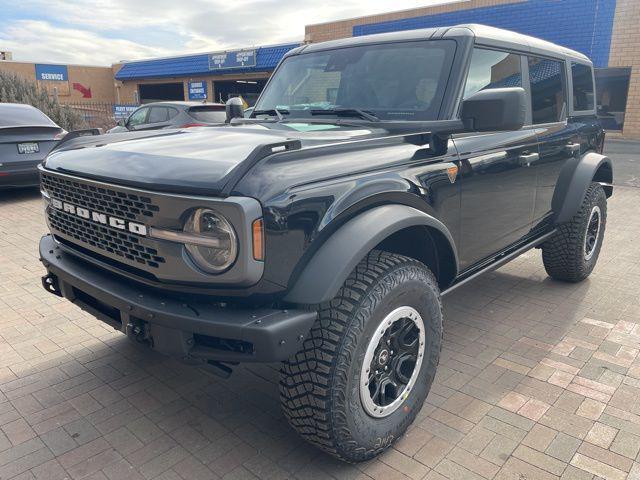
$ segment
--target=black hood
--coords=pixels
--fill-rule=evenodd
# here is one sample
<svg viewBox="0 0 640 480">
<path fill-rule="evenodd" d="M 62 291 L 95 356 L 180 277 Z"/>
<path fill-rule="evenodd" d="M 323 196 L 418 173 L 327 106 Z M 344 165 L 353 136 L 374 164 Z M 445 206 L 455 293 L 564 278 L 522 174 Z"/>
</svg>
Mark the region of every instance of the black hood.
<svg viewBox="0 0 640 480">
<path fill-rule="evenodd" d="M 183 193 L 197 193 L 220 194 L 231 179 L 239 179 L 243 172 L 250 169 L 252 152 L 263 146 L 290 141 L 295 142 L 300 148 L 374 136 L 370 129 L 354 126 L 350 127 L 321 124 L 247 124 L 234 126 L 192 128 L 180 130 L 162 130 L 140 134 L 111 134 L 92 137 L 80 137 L 54 152 L 46 159 L 45 169 L 122 185 L 134 186 L 150 190 Z"/>
</svg>

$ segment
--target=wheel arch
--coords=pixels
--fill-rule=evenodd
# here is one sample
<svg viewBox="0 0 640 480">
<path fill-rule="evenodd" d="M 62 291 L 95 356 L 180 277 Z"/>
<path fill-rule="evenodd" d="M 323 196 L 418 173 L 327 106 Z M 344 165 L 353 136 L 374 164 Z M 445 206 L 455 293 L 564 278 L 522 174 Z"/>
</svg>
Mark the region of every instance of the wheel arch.
<svg viewBox="0 0 640 480">
<path fill-rule="evenodd" d="M 446 226 L 436 218 L 418 209 L 404 205 L 392 204 L 374 207 L 352 218 L 334 232 L 320 247 L 306 264 L 285 297 L 286 302 L 301 304 L 316 304 L 331 300 L 358 263 L 363 258 L 373 249 L 380 248 L 414 258 L 424 262 L 431 268 L 439 283 L 441 288 L 445 288 L 457 274 L 458 260 L 454 241 Z"/>
<path fill-rule="evenodd" d="M 589 152 L 579 158 L 573 158 L 564 165 L 560 173 L 552 201 L 552 207 L 554 214 L 554 220 L 556 224 L 566 223 L 578 211 L 589 185 L 594 181 L 602 184 L 608 198 L 613 193 L 613 168 L 611 160 L 606 156 L 593 152 Z"/>
</svg>

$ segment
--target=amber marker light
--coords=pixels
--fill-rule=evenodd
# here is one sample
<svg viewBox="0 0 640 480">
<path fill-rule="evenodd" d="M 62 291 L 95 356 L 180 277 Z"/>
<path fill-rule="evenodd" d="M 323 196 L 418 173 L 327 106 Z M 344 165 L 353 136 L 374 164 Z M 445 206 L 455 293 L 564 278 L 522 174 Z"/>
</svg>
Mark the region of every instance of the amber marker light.
<svg viewBox="0 0 640 480">
<path fill-rule="evenodd" d="M 252 224 L 252 232 L 253 254 L 253 259 L 260 261 L 264 261 L 265 252 L 264 237 L 264 226 L 263 219 L 261 218 L 256 220 Z"/>
</svg>

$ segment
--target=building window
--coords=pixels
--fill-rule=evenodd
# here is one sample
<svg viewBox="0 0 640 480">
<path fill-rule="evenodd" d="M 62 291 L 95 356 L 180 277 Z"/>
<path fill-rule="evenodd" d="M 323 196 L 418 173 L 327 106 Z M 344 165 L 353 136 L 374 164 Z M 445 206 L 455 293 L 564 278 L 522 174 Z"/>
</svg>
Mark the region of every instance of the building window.
<svg viewBox="0 0 640 480">
<path fill-rule="evenodd" d="M 464 94 L 465 99 L 481 90 L 508 87 L 522 87 L 521 59 L 520 55 L 499 51 L 475 48 L 473 54 L 466 82 Z"/>
<path fill-rule="evenodd" d="M 598 117 L 603 128 L 607 130 L 622 130 L 624 125 L 624 120 L 631 72 L 631 68 L 604 68 L 595 70 L 597 110 Z"/>
<path fill-rule="evenodd" d="M 532 118 L 534 124 L 538 124 L 551 123 L 561 121 L 566 117 L 566 99 L 563 62 L 547 59 L 535 57 L 529 57 L 528 61 L 529 65 L 529 75 L 531 88 L 532 104 Z"/>
<path fill-rule="evenodd" d="M 572 63 L 571 67 L 573 90 L 573 109 L 576 111 L 593 111 L 595 102 L 594 95 L 594 90 L 592 70 L 590 66 L 576 63 Z"/>
</svg>

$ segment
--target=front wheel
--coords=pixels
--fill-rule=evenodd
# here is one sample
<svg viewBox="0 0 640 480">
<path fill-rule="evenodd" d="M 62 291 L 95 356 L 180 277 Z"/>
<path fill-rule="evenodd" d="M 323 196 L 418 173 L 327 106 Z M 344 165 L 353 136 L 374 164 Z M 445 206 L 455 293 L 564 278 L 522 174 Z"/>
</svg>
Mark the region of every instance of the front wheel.
<svg viewBox="0 0 640 480">
<path fill-rule="evenodd" d="M 542 245 L 542 254 L 544 266 L 549 276 L 555 279 L 571 282 L 580 282 L 589 276 L 596 264 L 602 244 L 606 225 L 607 207 L 607 201 L 605 193 L 601 185 L 597 183 L 591 183 L 586 193 L 578 212 L 566 223 L 559 226 L 556 234 Z"/>
<path fill-rule="evenodd" d="M 301 350 L 281 366 L 280 395 L 284 412 L 289 422 L 303 438 L 342 460 L 354 462 L 370 459 L 392 445 L 414 420 L 428 394 L 438 363 L 442 339 L 442 313 L 438 286 L 433 275 L 423 263 L 400 255 L 373 250 L 356 268 L 333 300 L 320 306 L 318 318 Z"/>
</svg>

